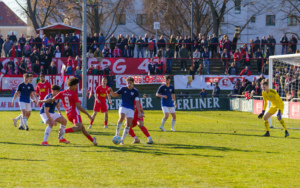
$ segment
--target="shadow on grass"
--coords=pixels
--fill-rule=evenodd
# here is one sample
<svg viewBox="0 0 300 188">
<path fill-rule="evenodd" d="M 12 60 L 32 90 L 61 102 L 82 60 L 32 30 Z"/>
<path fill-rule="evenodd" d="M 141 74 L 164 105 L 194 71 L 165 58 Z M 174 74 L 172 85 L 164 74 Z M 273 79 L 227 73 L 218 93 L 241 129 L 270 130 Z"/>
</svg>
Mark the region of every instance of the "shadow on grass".
<svg viewBox="0 0 300 188">
<path fill-rule="evenodd" d="M 42 146 L 41 144 L 27 143 L 23 143 L 7 142 L 0 142 L 0 144 L 4 144 L 19 145 L 25 145 L 32 146 L 47 147 L 78 147 L 78 148 L 82 147 L 86 148 L 87 147 L 95 147 L 92 144 L 90 145 L 85 146 L 73 144 L 66 144 L 56 145 Z"/>
<path fill-rule="evenodd" d="M 1 160 L 7 160 L 20 161 L 47 161 L 45 160 L 41 160 L 27 159 L 19 159 L 9 158 L 3 157 L 1 158 L 0 159 Z"/>
</svg>

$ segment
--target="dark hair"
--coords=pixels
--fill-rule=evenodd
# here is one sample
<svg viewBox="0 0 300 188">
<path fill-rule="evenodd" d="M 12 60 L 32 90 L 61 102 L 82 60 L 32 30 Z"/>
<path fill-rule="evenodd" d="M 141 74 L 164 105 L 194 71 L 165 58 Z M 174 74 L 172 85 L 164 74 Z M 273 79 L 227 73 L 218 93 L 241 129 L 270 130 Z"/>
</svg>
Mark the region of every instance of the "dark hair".
<svg viewBox="0 0 300 188">
<path fill-rule="evenodd" d="M 51 89 L 54 90 L 59 91 L 60 90 L 60 86 L 56 85 L 52 85 Z"/>
<path fill-rule="evenodd" d="M 28 77 L 30 76 L 26 73 L 22 75 L 24 76 L 23 77 L 27 78 Z"/>
<path fill-rule="evenodd" d="M 29 77 L 33 77 L 33 74 L 28 74 Z"/>
<path fill-rule="evenodd" d="M 71 78 L 67 80 L 67 85 L 70 87 L 79 83 L 79 79 L 75 77 Z"/>
<path fill-rule="evenodd" d="M 171 76 L 167 75 L 165 76 L 165 80 L 171 79 Z"/>
<path fill-rule="evenodd" d="M 126 81 L 132 81 L 134 84 L 134 78 L 130 76 L 130 77 L 127 78 Z"/>
<path fill-rule="evenodd" d="M 40 77 L 45 77 L 45 75 L 44 74 L 40 74 Z"/>
<path fill-rule="evenodd" d="M 267 80 L 263 80 L 263 83 L 261 84 L 268 86 L 268 81 Z"/>
</svg>

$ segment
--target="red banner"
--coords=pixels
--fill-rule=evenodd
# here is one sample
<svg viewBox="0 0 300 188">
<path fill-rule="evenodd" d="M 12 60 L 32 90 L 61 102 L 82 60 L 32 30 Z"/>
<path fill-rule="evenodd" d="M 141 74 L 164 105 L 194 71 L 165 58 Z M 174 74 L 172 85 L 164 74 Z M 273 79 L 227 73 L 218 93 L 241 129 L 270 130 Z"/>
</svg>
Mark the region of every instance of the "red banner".
<svg viewBox="0 0 300 188">
<path fill-rule="evenodd" d="M 264 104 L 264 101 L 262 100 L 254 100 L 254 106 L 253 113 L 256 114 L 260 114 L 262 112 Z"/>
<path fill-rule="evenodd" d="M 289 118 L 292 119 L 300 119 L 300 103 L 298 102 L 290 102 L 289 105 Z"/>
<path fill-rule="evenodd" d="M 162 75 L 129 75 L 117 75 L 116 78 L 116 87 L 118 88 L 125 87 L 126 85 L 126 78 L 130 76 L 132 76 L 134 79 L 134 84 L 162 84 L 164 81 L 164 76 Z"/>
<path fill-rule="evenodd" d="M 97 58 L 89 58 L 88 61 L 88 67 L 96 65 L 100 65 L 103 70 L 106 66 L 111 69 L 111 74 L 114 75 L 120 75 L 125 74 L 138 75 L 147 74 L 148 72 L 148 65 L 149 59 L 145 58 L 102 58 L 100 64 Z M 67 65 L 67 58 L 52 58 L 57 67 L 57 71 L 59 74 L 63 63 L 64 64 Z M 9 60 L 11 58 L 0 58 L 0 60 L 5 68 L 2 71 L 2 73 L 5 73 L 6 66 L 5 65 Z M 20 58 L 12 58 L 16 66 L 16 61 L 22 59 Z M 164 63 L 163 69 L 165 72 L 166 66 Z"/>
</svg>

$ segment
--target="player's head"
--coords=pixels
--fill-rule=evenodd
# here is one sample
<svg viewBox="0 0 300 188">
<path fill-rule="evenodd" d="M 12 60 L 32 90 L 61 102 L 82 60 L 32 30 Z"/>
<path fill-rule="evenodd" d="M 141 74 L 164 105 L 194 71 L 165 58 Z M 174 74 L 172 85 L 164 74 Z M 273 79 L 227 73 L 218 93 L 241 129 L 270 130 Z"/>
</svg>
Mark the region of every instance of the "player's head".
<svg viewBox="0 0 300 188">
<path fill-rule="evenodd" d="M 262 85 L 262 89 L 263 91 L 267 91 L 269 89 L 268 82 L 267 80 L 263 80 L 262 83 L 261 87 Z"/>
<path fill-rule="evenodd" d="M 43 74 L 41 74 L 40 77 L 41 82 L 44 83 L 45 81 L 45 75 Z"/>
<path fill-rule="evenodd" d="M 131 89 L 134 87 L 134 78 L 133 77 L 129 77 L 126 79 L 127 85 L 127 86 L 130 90 Z"/>
<path fill-rule="evenodd" d="M 23 73 L 23 76 L 24 82 L 28 82 L 29 76 L 26 72 L 24 75 Z"/>
<path fill-rule="evenodd" d="M 165 81 L 166 85 L 169 85 L 171 81 L 171 77 L 167 75 L 165 77 Z"/>
<path fill-rule="evenodd" d="M 76 91 L 78 83 L 79 83 L 79 79 L 75 77 L 68 79 L 67 84 L 70 90 L 75 91 Z"/>
<path fill-rule="evenodd" d="M 56 85 L 52 85 L 52 87 L 51 88 L 53 97 L 57 95 L 58 94 L 60 90 L 60 86 Z"/>
<path fill-rule="evenodd" d="M 29 74 L 29 83 L 32 83 L 33 79 L 33 74 Z"/>
<path fill-rule="evenodd" d="M 102 79 L 102 85 L 105 85 L 106 87 L 107 83 L 107 79 L 108 78 L 104 77 Z"/>
</svg>

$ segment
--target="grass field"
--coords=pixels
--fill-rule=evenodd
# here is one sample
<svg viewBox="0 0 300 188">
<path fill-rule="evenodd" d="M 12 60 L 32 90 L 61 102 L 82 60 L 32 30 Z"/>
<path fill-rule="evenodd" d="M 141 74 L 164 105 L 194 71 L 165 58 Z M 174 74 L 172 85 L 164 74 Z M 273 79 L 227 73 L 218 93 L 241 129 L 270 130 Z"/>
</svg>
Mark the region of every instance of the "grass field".
<svg viewBox="0 0 300 188">
<path fill-rule="evenodd" d="M 136 145 L 131 145 L 132 139 L 129 135 L 125 141 L 125 146 L 113 145 L 111 140 L 115 132 L 115 127 L 111 125 L 109 130 L 103 129 L 102 123 L 103 119 L 102 114 L 98 114 L 94 128 L 88 131 L 98 139 L 98 147 L 93 146 L 90 141 L 80 133 L 74 133 L 66 134 L 66 138 L 72 142 L 67 145 L 58 143 L 57 138 L 58 126 L 53 129 L 49 139 L 50 146 L 46 147 L 40 145 L 42 141 L 45 127 L 41 122 L 38 112 L 33 112 L 32 116 L 28 123 L 30 128 L 28 132 L 19 130 L 13 126 L 12 119 L 20 112 L 0 112 L 1 133 L 0 142 L 0 187 L 102 187 L 106 186 L 113 187 L 300 187 L 300 147 L 300 132 L 296 130 L 290 130 L 290 138 L 284 138 L 284 131 L 280 129 L 271 129 L 271 137 L 267 138 L 261 137 L 265 132 L 262 120 L 258 120 L 257 116 L 249 113 L 220 111 L 206 112 L 177 112 L 176 132 L 170 132 L 170 119 L 166 125 L 167 132 L 162 132 L 158 129 L 162 116 L 162 111 L 146 111 L 145 125 L 148 129 L 155 144 L 151 145 L 145 145 L 146 139 L 138 127 L 134 129 L 137 135 L 144 143 Z M 116 111 L 109 111 L 109 121 L 115 125 L 118 117 Z M 88 124 L 87 116 L 83 116 L 83 121 Z M 69 122 L 67 127 L 72 126 Z"/>
</svg>

